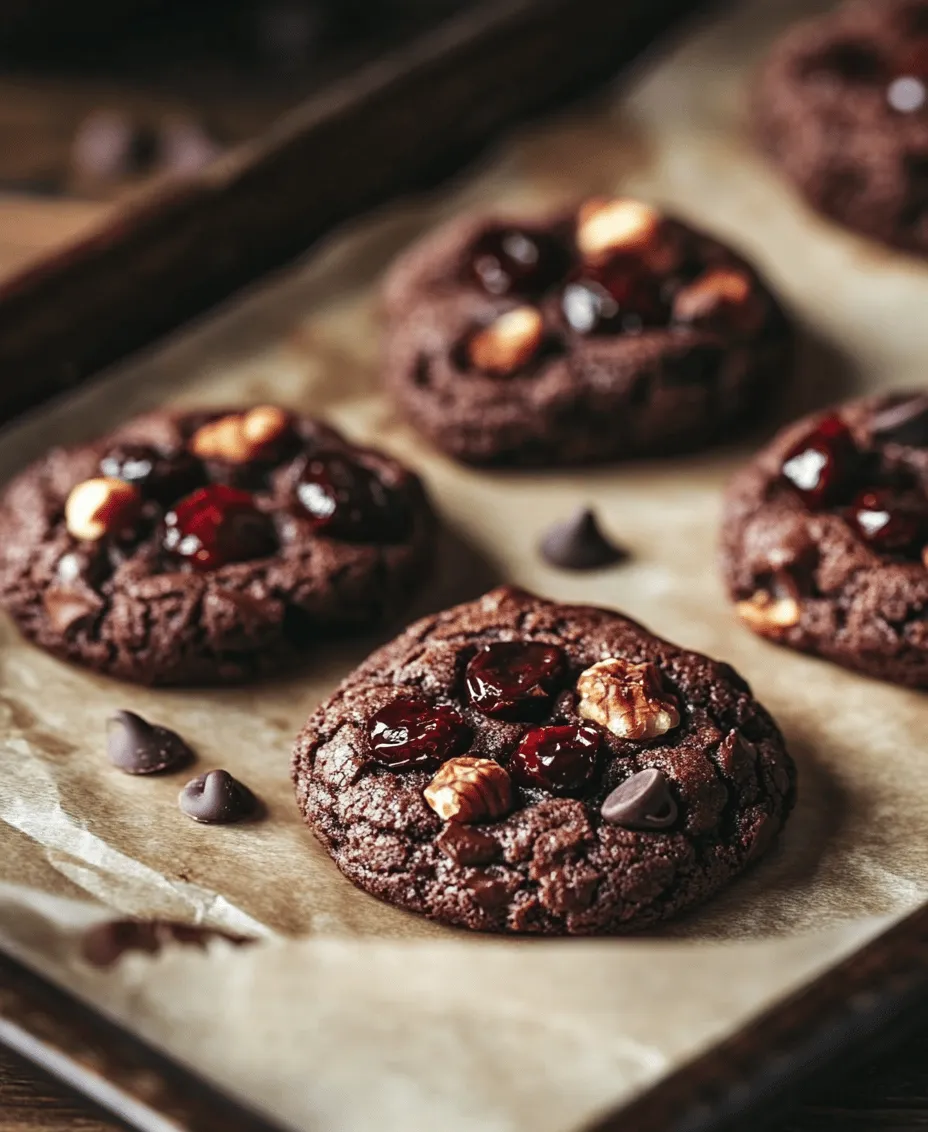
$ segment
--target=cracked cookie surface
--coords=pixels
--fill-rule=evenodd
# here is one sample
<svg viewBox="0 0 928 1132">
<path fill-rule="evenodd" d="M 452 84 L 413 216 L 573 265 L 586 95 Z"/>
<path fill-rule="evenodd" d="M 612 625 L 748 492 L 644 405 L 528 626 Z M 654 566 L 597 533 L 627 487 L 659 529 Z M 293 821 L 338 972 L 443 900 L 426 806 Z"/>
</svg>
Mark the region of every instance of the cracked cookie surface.
<svg viewBox="0 0 928 1132">
<path fill-rule="evenodd" d="M 807 418 L 787 428 L 732 480 L 726 495 L 722 545 L 723 569 L 729 592 L 747 626 L 776 643 L 821 656 L 862 673 L 908 686 L 928 687 L 928 569 L 924 552 L 928 542 L 928 395 L 917 391 L 868 397 Z"/>
<path fill-rule="evenodd" d="M 670 645 L 616 612 L 551 602 L 505 586 L 474 602 L 425 618 L 369 657 L 310 718 L 296 743 L 291 770 L 301 813 L 343 873 L 361 888 L 386 901 L 446 923 L 478 930 L 549 935 L 623 933 L 657 924 L 709 898 L 772 845 L 794 801 L 795 771 L 777 727 L 731 667 Z M 626 681 L 608 682 L 619 669 Z M 446 788 L 456 777 L 458 793 Z"/>
<path fill-rule="evenodd" d="M 790 381 L 791 334 L 783 313 L 755 270 L 725 245 L 642 202 L 624 198 L 587 201 L 577 210 L 540 219 L 494 214 L 466 215 L 435 231 L 401 256 L 388 274 L 383 295 L 387 318 L 384 371 L 386 385 L 413 424 L 453 458 L 473 464 L 538 466 L 575 464 L 670 454 L 724 442 L 736 422 L 747 422 Z"/>
<path fill-rule="evenodd" d="M 395 612 L 408 598 L 430 564 L 435 523 L 418 477 L 384 454 L 354 446 L 322 423 L 266 407 L 177 414 L 157 412 L 136 419 L 95 443 L 71 449 L 55 449 L 14 479 L 0 498 L 0 601 L 25 636 L 55 655 L 123 679 L 149 684 L 227 683 L 254 678 L 294 660 L 326 633 L 365 626 Z"/>
</svg>

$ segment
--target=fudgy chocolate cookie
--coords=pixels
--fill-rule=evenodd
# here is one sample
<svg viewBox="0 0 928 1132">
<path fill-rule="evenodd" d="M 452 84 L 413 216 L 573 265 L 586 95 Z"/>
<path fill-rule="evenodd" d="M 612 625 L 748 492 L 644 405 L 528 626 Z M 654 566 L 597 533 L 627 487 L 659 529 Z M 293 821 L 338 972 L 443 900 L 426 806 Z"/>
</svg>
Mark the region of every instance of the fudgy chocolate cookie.
<svg viewBox="0 0 928 1132">
<path fill-rule="evenodd" d="M 366 660 L 311 717 L 297 741 L 291 769 L 302 814 L 348 878 L 382 899 L 441 921 L 478 930 L 550 934 L 620 933 L 656 924 L 706 899 L 768 849 L 794 803 L 794 768 L 777 727 L 732 668 L 669 644 L 617 613 L 591 607 L 560 605 L 508 587 L 420 621 Z"/>
<path fill-rule="evenodd" d="M 822 656 L 869 675 L 911 686 L 928 686 L 928 393 L 873 396 L 803 420 L 784 431 L 735 477 L 727 493 L 723 540 L 723 565 L 728 587 L 742 619 L 754 631 L 784 645 Z"/>
<path fill-rule="evenodd" d="M 69 450 L 57 449 L 22 473 L 0 496 L 0 600 L 26 636 L 54 654 L 121 678 L 152 685 L 243 681 L 280 666 L 327 631 L 367 625 L 402 604 L 428 568 L 435 524 L 419 479 L 386 455 L 352 445 L 329 427 L 269 405 L 251 409 L 175 414 L 161 412 L 139 418 L 94 444 Z"/>
<path fill-rule="evenodd" d="M 386 280 L 385 382 L 416 427 L 456 459 L 477 464 L 552 465 L 665 454 L 702 447 L 724 438 L 735 422 L 747 418 L 789 379 L 790 334 L 780 309 L 754 270 L 721 243 L 639 201 L 595 199 L 571 212 L 540 220 L 494 215 L 466 216 L 433 233 L 399 259 Z"/>
<path fill-rule="evenodd" d="M 762 74 L 755 100 L 755 116 L 759 141 L 815 208 L 853 229 L 899 248 L 928 255 L 928 2 L 921 0 L 856 0 L 832 12 L 797 26 L 778 43 Z"/>
</svg>

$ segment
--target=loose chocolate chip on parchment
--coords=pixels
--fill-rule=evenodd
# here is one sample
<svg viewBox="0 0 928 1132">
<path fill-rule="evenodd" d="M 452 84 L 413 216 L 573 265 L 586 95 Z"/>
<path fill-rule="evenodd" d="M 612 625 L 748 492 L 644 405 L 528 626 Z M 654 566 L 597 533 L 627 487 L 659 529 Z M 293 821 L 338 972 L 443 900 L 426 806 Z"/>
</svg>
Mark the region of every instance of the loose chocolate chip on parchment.
<svg viewBox="0 0 928 1132">
<path fill-rule="evenodd" d="M 179 794 L 179 806 L 182 812 L 192 819 L 202 823 L 217 824 L 237 822 L 255 814 L 259 804 L 254 794 L 243 784 L 226 771 L 221 769 L 208 772 L 189 781 Z"/>
<path fill-rule="evenodd" d="M 601 814 L 606 822 L 637 830 L 651 830 L 667 828 L 677 819 L 678 807 L 670 791 L 668 780 L 660 769 L 651 768 L 634 774 L 611 792 L 602 805 Z"/>
<path fill-rule="evenodd" d="M 166 728 L 151 724 L 135 713 L 122 709 L 107 721 L 107 748 L 110 760 L 118 768 L 129 774 L 144 775 L 174 770 L 189 763 L 194 757 L 193 751 L 177 733 Z"/>
<path fill-rule="evenodd" d="M 581 509 L 570 519 L 554 526 L 543 537 L 540 548 L 542 556 L 548 563 L 562 569 L 582 571 L 595 569 L 616 563 L 626 557 L 626 552 L 603 533 L 594 512 L 589 509 Z"/>
</svg>

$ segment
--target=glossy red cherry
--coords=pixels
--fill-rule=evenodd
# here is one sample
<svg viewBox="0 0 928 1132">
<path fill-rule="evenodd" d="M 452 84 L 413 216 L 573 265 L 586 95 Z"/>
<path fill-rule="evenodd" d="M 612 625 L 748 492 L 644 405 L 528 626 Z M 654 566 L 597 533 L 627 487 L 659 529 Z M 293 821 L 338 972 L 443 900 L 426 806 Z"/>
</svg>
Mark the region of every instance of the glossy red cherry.
<svg viewBox="0 0 928 1132">
<path fill-rule="evenodd" d="M 355 542 L 399 542 L 409 534 L 411 517 L 405 502 L 398 492 L 391 489 L 370 469 L 339 453 L 319 453 L 306 458 L 296 485 L 297 500 L 318 530 L 329 537 Z"/>
<path fill-rule="evenodd" d="M 557 794 L 567 794 L 581 790 L 594 773 L 602 735 L 597 728 L 586 725 L 564 725 L 532 728 L 526 733 L 511 758 L 508 769 L 513 780 L 520 786 L 542 788 Z"/>
<path fill-rule="evenodd" d="M 634 256 L 617 256 L 597 269 L 588 269 L 586 273 L 565 286 L 562 297 L 562 309 L 566 320 L 575 331 L 582 334 L 611 333 L 637 333 L 648 327 L 667 324 L 670 317 L 670 307 L 662 293 L 661 283 L 656 274 Z"/>
<path fill-rule="evenodd" d="M 842 419 L 836 415 L 824 418 L 813 431 L 793 446 L 783 461 L 782 476 L 796 491 L 809 509 L 818 509 L 833 503 L 851 486 L 859 464 L 859 454 L 850 431 Z"/>
<path fill-rule="evenodd" d="M 188 452 L 164 453 L 154 447 L 140 444 L 122 444 L 110 448 L 100 460 L 99 468 L 102 475 L 122 480 L 138 488 L 144 498 L 153 500 L 166 506 L 204 484 L 206 479 L 202 464 Z"/>
<path fill-rule="evenodd" d="M 923 35 L 915 37 L 895 59 L 892 76 L 887 87 L 886 96 L 889 106 L 899 114 L 908 115 L 924 111 L 928 102 L 928 40 Z"/>
<path fill-rule="evenodd" d="M 569 268 L 569 256 L 565 246 L 550 234 L 511 227 L 490 230 L 477 239 L 470 251 L 469 272 L 476 283 L 485 291 L 494 295 L 516 295 L 537 297 L 561 280 Z"/>
<path fill-rule="evenodd" d="M 928 501 L 912 495 L 905 495 L 888 488 L 876 488 L 861 492 L 854 501 L 849 512 L 849 520 L 861 538 L 879 552 L 891 554 L 919 554 L 928 542 Z"/>
<path fill-rule="evenodd" d="M 204 571 L 215 569 L 229 563 L 259 558 L 273 553 L 277 544 L 271 519 L 256 508 L 252 494 L 224 485 L 211 485 L 199 489 L 180 501 L 165 517 L 163 546 L 169 553 L 186 561 L 195 569 Z"/>
<path fill-rule="evenodd" d="M 507 720 L 532 720 L 544 715 L 565 669 L 565 655 L 559 647 L 538 642 L 513 641 L 490 644 L 478 651 L 466 666 L 465 682 L 470 703 L 486 715 Z"/>
<path fill-rule="evenodd" d="M 369 724 L 369 740 L 374 757 L 380 762 L 394 769 L 435 767 L 468 749 L 473 734 L 458 712 L 451 707 L 433 704 L 423 698 L 410 696 L 395 700 L 382 708 L 371 717 Z"/>
</svg>

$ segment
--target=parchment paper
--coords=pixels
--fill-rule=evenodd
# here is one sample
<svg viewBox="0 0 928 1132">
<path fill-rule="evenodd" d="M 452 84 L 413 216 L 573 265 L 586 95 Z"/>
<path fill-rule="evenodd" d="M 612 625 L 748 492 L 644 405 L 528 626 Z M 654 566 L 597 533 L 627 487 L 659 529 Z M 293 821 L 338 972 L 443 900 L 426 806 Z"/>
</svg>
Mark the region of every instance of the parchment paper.
<svg viewBox="0 0 928 1132">
<path fill-rule="evenodd" d="M 868 386 L 925 383 L 921 369 L 928 347 L 928 268 L 861 241 L 812 216 L 754 152 L 744 126 L 749 78 L 775 31 L 816 6 L 796 0 L 755 0 L 692 34 L 622 90 L 509 140 L 493 159 L 435 198 L 403 202 L 352 226 L 299 266 L 164 347 L 6 433 L 0 448 L 0 474 L 8 475 L 55 442 L 81 441 L 148 406 L 273 399 L 328 416 L 357 439 L 384 445 L 423 472 L 447 525 L 440 570 L 410 616 L 476 595 L 505 578 L 556 598 L 615 605 L 680 643 L 727 659 L 744 673 L 787 734 L 800 774 L 800 804 L 775 855 L 704 909 L 652 939 L 604 942 L 495 942 L 440 928 L 380 904 L 345 882 L 299 820 L 288 780 L 289 743 L 308 712 L 374 646 L 401 626 L 325 649 L 296 674 L 264 685 L 218 692 L 144 691 L 90 675 L 43 656 L 0 623 L 0 942 L 231 1087 L 300 1127 L 344 1128 L 567 1129 L 623 1098 L 825 967 L 928 897 L 928 842 L 922 834 L 928 780 L 927 699 L 775 648 L 740 628 L 723 597 L 715 566 L 720 488 L 751 445 L 683 460 L 569 473 L 507 474 L 462 470 L 434 452 L 399 421 L 378 389 L 376 281 L 394 254 L 424 229 L 466 206 L 489 202 L 538 207 L 588 192 L 629 191 L 662 201 L 739 246 L 763 268 L 805 329 L 799 379 L 783 412 L 789 416 Z M 269 805 L 267 821 L 230 828 L 198 827 L 178 812 L 175 796 L 185 776 L 136 781 L 107 766 L 103 722 L 121 706 L 176 728 L 197 748 L 202 769 L 222 765 L 247 782 Z M 252 949 L 129 959 L 105 974 L 89 971 L 76 957 L 76 934 L 106 912 L 164 916 L 272 938 Z M 565 576 L 539 562 L 534 545 L 548 524 L 589 501 L 633 556 L 625 566 L 593 575 Z"/>
</svg>

